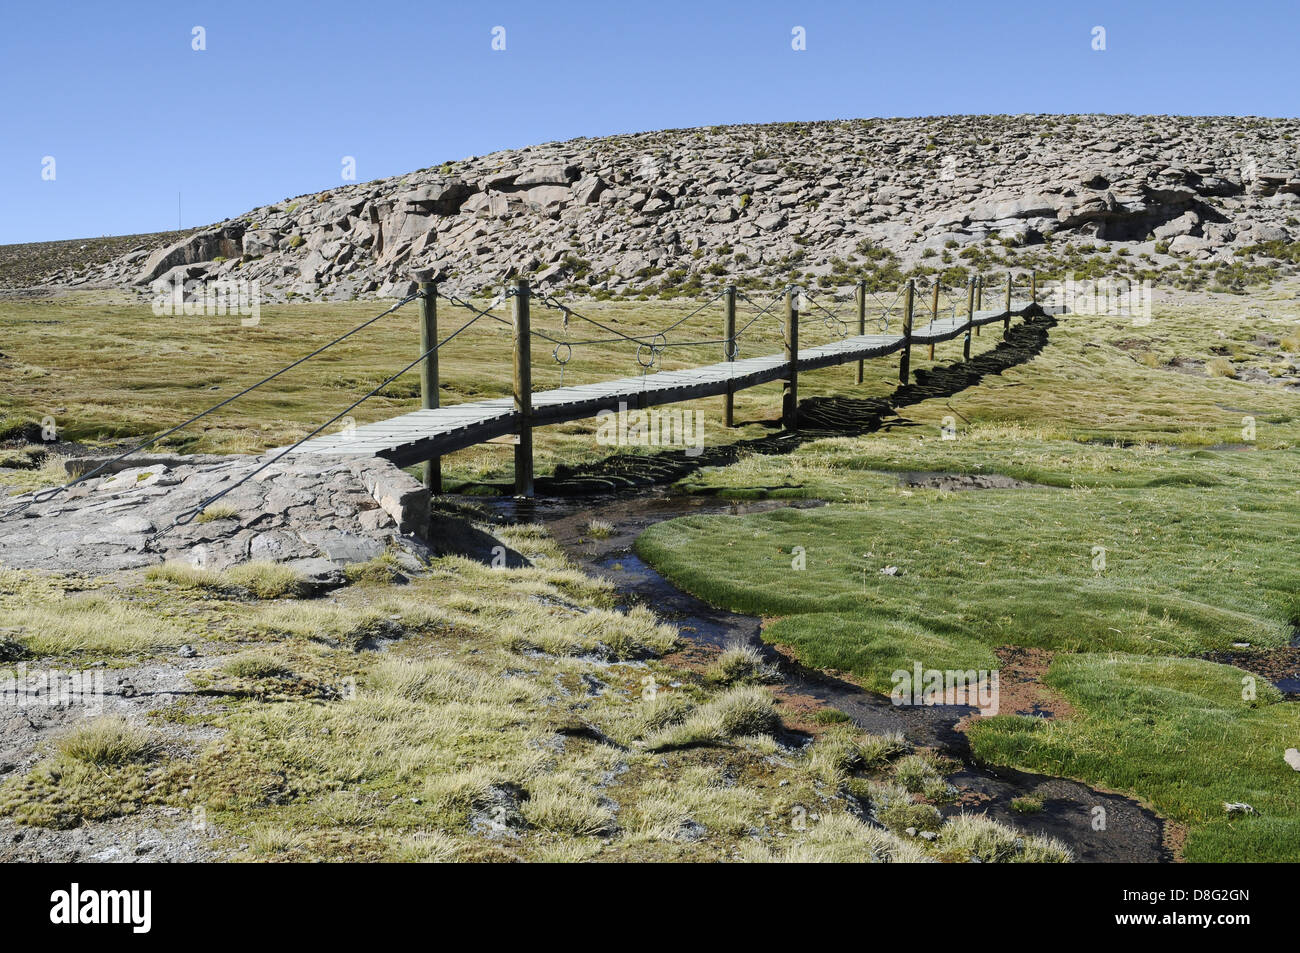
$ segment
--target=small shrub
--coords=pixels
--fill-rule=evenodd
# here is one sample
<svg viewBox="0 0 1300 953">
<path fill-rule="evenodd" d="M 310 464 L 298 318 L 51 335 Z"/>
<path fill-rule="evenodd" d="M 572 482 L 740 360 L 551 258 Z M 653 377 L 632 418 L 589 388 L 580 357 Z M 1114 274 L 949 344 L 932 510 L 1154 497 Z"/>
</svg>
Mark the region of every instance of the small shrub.
<svg viewBox="0 0 1300 953">
<path fill-rule="evenodd" d="M 586 529 L 589 536 L 594 539 L 606 539 L 612 536 L 614 532 L 614 526 L 605 520 L 593 519 L 587 525 Z"/>
</svg>

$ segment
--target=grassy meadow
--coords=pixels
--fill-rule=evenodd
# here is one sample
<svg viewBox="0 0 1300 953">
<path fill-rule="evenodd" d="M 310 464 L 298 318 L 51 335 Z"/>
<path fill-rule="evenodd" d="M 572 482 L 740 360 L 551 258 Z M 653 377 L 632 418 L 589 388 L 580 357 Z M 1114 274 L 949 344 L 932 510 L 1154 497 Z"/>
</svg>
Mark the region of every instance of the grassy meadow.
<svg viewBox="0 0 1300 953">
<path fill-rule="evenodd" d="M 353 572 L 351 584 L 325 599 L 303 599 L 297 581 L 264 566 L 216 575 L 174 566 L 104 579 L 6 571 L 0 577 L 0 665 L 107 665 L 111 672 L 167 662 L 183 643 L 201 651 L 184 676 L 194 691 L 125 719 L 98 720 L 60 737 L 0 784 L 0 817 L 56 830 L 202 806 L 213 851 L 240 859 L 437 859 L 1062 860 L 1068 851 L 970 815 L 941 819 L 955 765 L 891 736 L 861 735 L 835 720 L 799 722 L 772 697 L 760 662 L 733 652 L 706 669 L 680 655 L 675 635 L 646 610 L 617 610 L 609 587 L 574 570 L 539 527 L 491 528 L 535 565 L 496 572 L 460 558 L 439 559 L 407 580 L 385 561 Z M 1280 757 L 1300 740 L 1300 710 L 1261 679 L 1253 698 L 1242 697 L 1243 672 L 1200 658 L 1244 641 L 1259 649 L 1286 645 L 1300 616 L 1298 568 L 1300 395 L 1277 384 L 1300 352 L 1300 303 L 1282 288 L 1250 298 L 1207 294 L 1160 301 L 1150 326 L 1116 318 L 1062 318 L 1041 354 L 950 396 L 901 405 L 877 434 L 808 440 L 782 456 L 746 451 L 729 467 L 697 467 L 675 487 L 691 494 L 824 499 L 825 508 L 681 519 L 652 527 L 637 548 L 674 582 L 716 604 L 766 617 L 763 635 L 808 663 L 887 691 L 894 668 L 993 668 L 1006 645 L 1043 650 L 1052 662 L 1043 681 L 1069 708 L 1054 720 L 1001 714 L 968 727 L 975 754 L 988 762 L 1070 777 L 1137 796 L 1188 828 L 1187 859 L 1300 860 L 1300 777 Z M 54 416 L 61 440 L 115 447 L 200 411 L 381 310 L 375 303 L 268 306 L 256 328 L 232 318 L 155 318 L 147 304 L 105 292 L 0 302 L 4 434 L 14 439 Z M 299 438 L 416 356 L 414 304 L 168 442 L 183 452 L 253 452 Z M 509 328 L 483 319 L 450 344 L 441 361 L 444 404 L 509 394 Z M 770 436 L 779 412 L 779 384 L 737 395 L 737 429 L 721 430 L 721 400 L 699 402 L 709 446 Z M 886 398 L 897 389 L 895 361 L 870 361 L 861 387 L 849 366 L 803 375 L 800 396 Z M 602 460 L 592 420 L 537 431 L 537 472 Z M 691 303 L 575 302 L 578 309 L 626 333 L 646 333 L 686 316 Z M 10 439 L 0 454 L 0 483 L 16 490 L 60 479 L 61 463 L 39 444 Z M 510 448 L 485 445 L 444 460 L 449 488 L 509 483 Z M 634 347 L 576 347 L 564 383 L 636 375 Z M 352 414 L 362 423 L 418 407 L 418 378 L 410 374 Z M 910 484 L 933 472 L 1008 476 L 1029 486 L 952 493 Z M 779 351 L 778 322 L 770 316 L 753 325 L 740 356 Z M 714 344 L 666 350 L 662 369 L 719 360 Z M 722 307 L 715 303 L 680 332 L 683 341 L 717 337 Z M 560 371 L 540 342 L 533 352 L 535 388 L 559 386 Z M 932 361 L 917 347 L 912 366 L 924 378 L 961 355 L 952 341 Z M 558 313 L 534 305 L 533 325 L 562 337 Z M 977 356 L 998 347 L 1001 329 L 987 328 L 974 342 Z M 831 328 L 809 319 L 804 345 L 831 339 Z M 1225 817 L 1223 801 L 1249 801 L 1256 815 Z M 443 305 L 444 334 L 469 315 Z M 574 320 L 570 339 L 605 335 Z"/>
<path fill-rule="evenodd" d="M 733 467 L 697 472 L 680 485 L 690 491 L 746 498 L 774 494 L 832 500 L 828 507 L 735 517 L 693 516 L 654 526 L 639 539 L 638 551 L 680 586 L 718 605 L 766 617 L 763 638 L 784 645 L 809 666 L 841 670 L 868 687 L 888 692 L 895 670 L 996 668 L 998 647 L 1022 646 L 1051 654 L 1046 686 L 1070 704 L 1072 714 L 1050 720 L 1009 714 L 975 720 L 969 732 L 975 753 L 986 761 L 1071 777 L 1136 795 L 1190 828 L 1184 856 L 1194 860 L 1300 860 L 1300 777 L 1281 756 L 1300 743 L 1300 709 L 1261 678 L 1200 658 L 1247 643 L 1253 651 L 1287 646 L 1300 622 L 1300 489 L 1300 394 L 1251 371 L 1288 366 L 1299 351 L 1300 306 L 1287 290 L 1244 301 L 1229 298 L 1158 304 L 1152 324 L 1135 328 L 1129 318 L 1065 317 L 1040 356 L 958 396 L 902 408 L 907 424 L 868 437 L 813 440 L 782 458 L 753 456 Z M 926 489 L 916 476 L 936 472 L 1008 476 L 1028 486 L 960 492 Z M 1229 818 L 1224 802 L 1250 802 L 1257 814 Z M 944 417 L 956 433 L 943 440 Z M 1226 373 L 1211 363 L 1225 354 Z"/>
</svg>

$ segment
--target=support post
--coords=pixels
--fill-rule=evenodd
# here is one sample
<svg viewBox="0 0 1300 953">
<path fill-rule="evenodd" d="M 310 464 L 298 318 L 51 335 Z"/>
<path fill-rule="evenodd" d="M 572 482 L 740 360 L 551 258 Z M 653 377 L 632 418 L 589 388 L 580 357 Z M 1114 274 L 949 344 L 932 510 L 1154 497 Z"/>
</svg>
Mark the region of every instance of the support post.
<svg viewBox="0 0 1300 953">
<path fill-rule="evenodd" d="M 931 315 L 931 323 L 936 322 L 938 317 L 940 289 L 938 277 L 936 276 L 932 290 Z M 933 361 L 935 354 L 935 344 L 932 340 L 929 345 L 928 355 L 928 359 Z"/>
<path fill-rule="evenodd" d="M 855 292 L 857 315 L 858 336 L 864 336 L 866 332 L 866 279 L 858 279 Z M 855 383 L 861 385 L 864 381 L 865 360 L 859 360 L 857 364 Z"/>
<path fill-rule="evenodd" d="M 976 282 L 976 298 L 975 309 L 972 313 L 972 319 L 973 321 L 975 311 L 983 311 L 983 277 L 977 275 L 975 280 Z M 978 336 L 980 333 L 980 326 L 974 325 L 974 334 Z"/>
<path fill-rule="evenodd" d="M 913 279 L 908 279 L 904 292 L 904 303 L 902 332 L 903 344 L 900 357 L 899 372 L 899 378 L 900 384 L 907 384 L 909 379 L 910 363 L 910 353 L 914 312 L 914 295 L 915 287 Z"/>
<path fill-rule="evenodd" d="M 726 288 L 723 295 L 724 307 L 724 355 L 726 361 L 731 362 L 735 360 L 736 348 L 735 338 L 736 334 L 736 289 L 734 285 Z M 734 426 L 734 393 L 730 381 L 725 395 L 724 412 L 724 426 L 730 428 Z"/>
<path fill-rule="evenodd" d="M 968 321 L 964 338 L 963 360 L 969 361 L 971 356 L 971 342 L 976 299 L 976 279 L 972 277 L 968 279 L 967 297 Z"/>
<path fill-rule="evenodd" d="M 1031 271 L 1030 278 L 1031 304 L 1037 304 L 1037 284 L 1036 271 Z"/>
<path fill-rule="evenodd" d="M 425 355 L 421 369 L 421 397 L 423 409 L 435 409 L 439 407 L 439 379 L 437 315 L 437 287 L 434 281 L 420 281 L 420 306 L 421 353 Z M 432 457 L 424 463 L 424 484 L 431 494 L 442 493 L 441 457 Z"/>
<path fill-rule="evenodd" d="M 516 495 L 530 497 L 534 495 L 530 346 L 530 294 L 528 280 L 520 278 L 515 281 L 512 301 L 514 368 L 514 408 L 520 415 L 519 440 L 514 453 Z"/>
<path fill-rule="evenodd" d="M 787 430 L 797 429 L 798 425 L 797 393 L 798 329 L 797 291 L 793 286 L 786 290 L 784 333 L 784 357 L 787 364 L 787 374 L 783 384 L 782 423 Z"/>
<path fill-rule="evenodd" d="M 1004 338 L 1009 332 L 1011 320 L 1012 298 L 1012 273 L 1008 271 L 1006 277 L 1005 309 L 1006 317 L 1004 321 Z"/>
</svg>

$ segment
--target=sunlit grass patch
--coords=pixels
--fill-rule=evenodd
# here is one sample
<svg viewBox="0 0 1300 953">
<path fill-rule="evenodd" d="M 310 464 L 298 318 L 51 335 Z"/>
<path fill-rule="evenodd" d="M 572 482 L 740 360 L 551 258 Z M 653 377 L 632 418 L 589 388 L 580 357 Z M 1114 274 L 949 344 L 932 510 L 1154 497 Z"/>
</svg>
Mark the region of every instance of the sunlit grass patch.
<svg viewBox="0 0 1300 953">
<path fill-rule="evenodd" d="M 1281 757 L 1300 735 L 1300 707 L 1283 701 L 1274 687 L 1232 667 L 1192 659 L 1146 658 L 1113 653 L 1058 657 L 1045 680 L 1079 709 L 1071 719 L 1052 720 L 1006 715 L 980 720 L 970 729 L 973 748 L 981 759 L 1080 778 L 1090 783 L 1140 794 L 1163 814 L 1188 824 L 1191 829 L 1184 852 L 1188 860 L 1295 861 L 1300 818 L 1295 797 L 1296 773 Z M 1258 813 L 1232 820 L 1225 815 L 1224 802 L 1249 802 Z"/>
<path fill-rule="evenodd" d="M 161 748 L 153 734 L 117 718 L 103 717 L 74 728 L 56 741 L 53 752 L 25 774 L 12 777 L 0 786 L 0 812 L 23 824 L 55 828 L 72 828 L 88 821 L 100 821 L 137 812 L 147 800 L 159 798 L 168 788 L 166 767 L 156 764 Z"/>
<path fill-rule="evenodd" d="M 16 630 L 16 637 L 34 655 L 115 656 L 179 646 L 186 640 L 186 634 L 173 623 L 141 608 L 100 595 L 86 595 L 7 610 L 1 615 L 5 625 Z"/>
<path fill-rule="evenodd" d="M 237 508 L 227 504 L 216 503 L 205 508 L 197 517 L 197 523 L 207 523 L 221 520 L 238 518 L 239 512 Z"/>
<path fill-rule="evenodd" d="M 761 684 L 779 681 L 780 675 L 775 666 L 768 662 L 757 648 L 747 645 L 726 648 L 706 670 L 705 676 L 707 680 L 718 685 L 729 686 L 737 684 Z"/>
<path fill-rule="evenodd" d="M 238 564 L 221 571 L 213 570 L 178 561 L 167 562 L 150 568 L 145 574 L 149 581 L 170 583 L 181 588 L 222 592 L 242 590 L 260 599 L 271 599 L 302 596 L 307 591 L 302 575 L 288 566 L 268 561 L 253 561 Z"/>
<path fill-rule="evenodd" d="M 756 686 L 743 686 L 732 688 L 689 713 L 679 723 L 667 725 L 645 740 L 648 750 L 657 751 L 720 743 L 740 736 L 772 734 L 779 726 L 780 722 L 769 691 Z"/>
<path fill-rule="evenodd" d="M 151 734 L 119 718 L 103 717 L 80 726 L 60 738 L 57 743 L 57 750 L 68 758 L 96 767 L 112 767 L 151 759 L 157 753 L 158 744 Z"/>
<path fill-rule="evenodd" d="M 1069 862 L 1074 858 L 1068 847 L 1053 838 L 1022 835 L 981 815 L 963 814 L 949 819 L 939 828 L 936 853 L 944 860 L 964 862 L 974 859 L 986 863 L 1022 862 L 1027 863 L 1056 862 Z"/>
</svg>

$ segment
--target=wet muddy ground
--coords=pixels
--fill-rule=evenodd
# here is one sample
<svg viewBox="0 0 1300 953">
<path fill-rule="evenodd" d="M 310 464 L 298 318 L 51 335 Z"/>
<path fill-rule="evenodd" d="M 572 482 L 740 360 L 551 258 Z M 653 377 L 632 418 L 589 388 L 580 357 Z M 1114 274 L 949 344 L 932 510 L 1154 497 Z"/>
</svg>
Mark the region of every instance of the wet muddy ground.
<svg viewBox="0 0 1300 953">
<path fill-rule="evenodd" d="M 901 731 L 912 743 L 933 748 L 962 765 L 949 779 L 961 792 L 958 802 L 943 809 L 947 813 L 975 810 L 1027 832 L 1054 836 L 1071 846 L 1080 862 L 1166 862 L 1174 859 L 1164 821 L 1129 797 L 1097 790 L 1075 781 L 983 765 L 975 760 L 959 723 L 978 714 L 971 706 L 895 706 L 888 697 L 866 690 L 835 674 L 808 669 L 760 640 L 761 619 L 716 608 L 674 587 L 631 550 L 636 537 L 655 522 L 695 514 L 747 514 L 785 506 L 817 507 L 821 501 L 763 501 L 736 503 L 711 498 L 674 496 L 661 488 L 583 499 L 496 500 L 487 504 L 501 521 L 542 522 L 568 554 L 588 572 L 610 579 L 628 604 L 643 603 L 677 627 L 688 642 L 683 661 L 704 663 L 719 650 L 733 644 L 758 646 L 779 664 L 785 681 L 778 689 L 790 714 L 810 717 L 817 708 L 838 708 L 866 732 Z M 1003 710 L 1049 718 L 1061 711 L 1061 701 L 1046 702 L 1037 681 L 1047 662 L 1010 651 L 1003 653 Z M 1043 809 L 1031 814 L 1016 813 L 1011 802 L 1017 798 L 1041 798 Z M 595 519 L 613 526 L 608 536 L 593 538 L 587 527 Z"/>
</svg>

